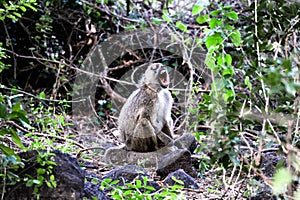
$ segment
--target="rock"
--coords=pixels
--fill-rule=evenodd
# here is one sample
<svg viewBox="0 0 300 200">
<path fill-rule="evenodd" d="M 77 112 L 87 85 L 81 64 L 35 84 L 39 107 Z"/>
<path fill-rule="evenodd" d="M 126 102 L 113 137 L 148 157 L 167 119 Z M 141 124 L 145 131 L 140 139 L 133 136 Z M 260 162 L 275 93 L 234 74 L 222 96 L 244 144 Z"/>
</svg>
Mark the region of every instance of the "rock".
<svg viewBox="0 0 300 200">
<path fill-rule="evenodd" d="M 185 134 L 184 134 L 175 140 L 174 145 L 179 149 L 186 149 L 190 151 L 192 154 L 197 147 L 197 145 L 196 138 L 192 135 L 187 133 Z"/>
<path fill-rule="evenodd" d="M 104 157 L 105 157 L 105 162 L 109 164 L 116 165 L 123 165 L 127 164 L 134 165 L 140 165 L 144 167 L 155 167 L 157 166 L 157 162 L 165 155 L 177 149 L 177 147 L 173 145 L 168 145 L 156 151 L 150 152 L 141 152 L 129 151 L 125 150 L 124 146 L 116 147 L 111 148 L 107 150 Z"/>
<path fill-rule="evenodd" d="M 188 175 L 184 170 L 180 169 L 176 171 L 171 173 L 165 178 L 164 183 L 170 186 L 177 185 L 181 185 L 174 181 L 175 180 L 171 177 L 175 177 L 178 180 L 182 180 L 184 183 L 184 188 L 199 189 L 199 187 L 195 179 Z"/>
<path fill-rule="evenodd" d="M 127 163 L 127 155 L 128 151 L 124 149 L 124 146 L 120 146 L 118 147 L 114 147 L 110 148 L 105 152 L 104 157 L 106 163 L 114 165 L 123 165 Z"/>
<path fill-rule="evenodd" d="M 191 155 L 190 151 L 182 149 L 178 149 L 178 150 L 172 152 L 162 157 L 158 163 L 156 173 L 160 176 L 165 177 L 170 173 L 175 171 L 179 169 L 182 169 L 190 175 L 194 177 L 198 176 L 192 166 L 191 159 Z"/>
<path fill-rule="evenodd" d="M 109 178 L 113 180 L 119 180 L 118 184 L 116 185 L 121 186 L 122 186 L 135 180 L 136 179 L 142 180 L 143 182 L 143 177 L 145 177 L 149 178 L 149 176 L 146 172 L 145 169 L 139 166 L 133 165 L 129 165 L 121 167 L 120 167 L 109 172 L 102 178 L 104 179 Z M 156 182 L 152 180 L 148 180 L 147 182 L 147 186 L 152 186 L 155 190 L 155 191 L 160 189 L 160 186 Z M 106 192 L 110 190 L 110 189 L 106 190 L 104 191 Z"/>
<path fill-rule="evenodd" d="M 58 166 L 54 166 L 52 170 L 57 186 L 56 188 L 50 188 L 44 184 L 39 188 L 40 199 L 55 200 L 82 199 L 84 195 L 84 182 L 85 172 L 80 167 L 76 159 L 67 154 L 63 153 L 59 151 L 55 150 L 54 152 L 56 155 L 54 159 Z M 25 167 L 17 172 L 22 181 L 26 176 L 37 177 L 37 169 L 44 167 L 35 162 L 38 155 L 38 151 L 28 151 L 19 154 L 21 158 L 25 160 Z M 20 181 L 15 185 L 6 188 L 7 190 L 5 195 L 5 199 L 14 200 L 30 199 L 34 199 L 33 187 L 26 187 L 24 182 Z"/>
<path fill-rule="evenodd" d="M 161 160 L 164 156 L 179 149 L 185 149 L 189 151 L 191 154 L 196 149 L 197 145 L 197 143 L 195 137 L 190 134 L 183 134 L 182 136 L 178 138 L 173 142 L 168 145 L 161 148 L 156 151 L 150 152 L 141 152 L 129 151 L 125 149 L 125 146 L 113 147 L 108 149 L 105 154 L 104 158 L 106 163 L 114 165 L 123 165 L 127 164 L 136 165 L 141 165 L 144 167 L 155 167 L 157 166 L 157 162 Z"/>
</svg>

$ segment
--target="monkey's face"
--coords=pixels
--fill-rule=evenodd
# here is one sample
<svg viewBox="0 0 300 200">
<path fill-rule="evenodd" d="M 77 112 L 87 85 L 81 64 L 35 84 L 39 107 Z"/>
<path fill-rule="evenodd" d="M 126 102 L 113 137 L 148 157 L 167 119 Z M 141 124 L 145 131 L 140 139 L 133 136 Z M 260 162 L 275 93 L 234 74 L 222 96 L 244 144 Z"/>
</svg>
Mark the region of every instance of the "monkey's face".
<svg viewBox="0 0 300 200">
<path fill-rule="evenodd" d="M 146 81 L 146 83 L 158 83 L 161 87 L 165 88 L 169 86 L 169 76 L 166 67 L 159 63 L 154 63 L 150 65 L 146 71 L 145 75 Z"/>
</svg>

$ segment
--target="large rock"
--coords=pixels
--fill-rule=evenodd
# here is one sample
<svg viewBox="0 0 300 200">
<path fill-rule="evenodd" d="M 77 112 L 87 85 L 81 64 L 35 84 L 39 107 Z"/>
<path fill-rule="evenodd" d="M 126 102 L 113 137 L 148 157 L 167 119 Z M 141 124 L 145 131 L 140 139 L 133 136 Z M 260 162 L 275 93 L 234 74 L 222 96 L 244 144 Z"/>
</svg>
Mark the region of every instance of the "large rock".
<svg viewBox="0 0 300 200">
<path fill-rule="evenodd" d="M 192 135 L 187 133 L 185 134 L 184 134 L 180 137 L 175 140 L 174 145 L 179 149 L 186 149 L 190 151 L 190 153 L 193 153 L 194 151 L 197 147 L 197 143 L 196 138 Z"/>
<path fill-rule="evenodd" d="M 162 157 L 159 161 L 157 165 L 157 169 L 156 171 L 157 175 L 162 176 L 160 177 L 165 177 L 170 173 L 175 171 L 179 169 L 182 169 L 190 175 L 194 177 L 198 176 L 192 166 L 191 157 L 191 152 L 185 149 L 179 149 L 177 150 L 172 152 Z"/>
<path fill-rule="evenodd" d="M 67 154 L 62 153 L 59 151 L 53 151 L 57 155 L 53 158 L 57 165 L 53 167 L 52 171 L 55 178 L 57 184 L 57 188 L 50 188 L 44 183 L 39 189 L 40 199 L 55 200 L 66 200 L 70 199 L 73 200 L 82 199 L 84 195 L 84 181 L 85 173 L 83 169 L 81 169 L 76 159 Z M 22 181 L 26 176 L 37 177 L 37 169 L 45 167 L 40 165 L 35 161 L 38 155 L 38 151 L 29 151 L 20 153 L 20 157 L 25 160 L 25 167 L 17 172 Z M 9 200 L 13 200 L 34 199 L 33 187 L 26 187 L 24 182 L 20 181 L 15 185 L 6 188 L 7 190 L 5 195 L 5 199 Z"/>
</svg>

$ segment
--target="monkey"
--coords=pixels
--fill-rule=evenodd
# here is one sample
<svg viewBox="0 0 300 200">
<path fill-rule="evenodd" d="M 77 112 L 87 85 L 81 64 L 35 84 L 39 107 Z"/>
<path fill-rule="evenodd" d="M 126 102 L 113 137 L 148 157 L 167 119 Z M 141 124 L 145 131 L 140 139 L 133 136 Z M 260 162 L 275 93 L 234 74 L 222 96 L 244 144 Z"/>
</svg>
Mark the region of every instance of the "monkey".
<svg viewBox="0 0 300 200">
<path fill-rule="evenodd" d="M 166 67 L 159 63 L 153 63 L 148 66 L 142 79 L 140 87 L 129 96 L 122 108 L 118 120 L 118 125 L 120 132 L 120 136 L 121 142 L 125 143 L 125 149 L 140 152 L 149 152 L 154 151 L 172 142 L 173 140 L 173 121 L 171 117 L 171 112 L 173 101 L 171 94 L 168 89 L 169 83 L 169 76 Z"/>
</svg>

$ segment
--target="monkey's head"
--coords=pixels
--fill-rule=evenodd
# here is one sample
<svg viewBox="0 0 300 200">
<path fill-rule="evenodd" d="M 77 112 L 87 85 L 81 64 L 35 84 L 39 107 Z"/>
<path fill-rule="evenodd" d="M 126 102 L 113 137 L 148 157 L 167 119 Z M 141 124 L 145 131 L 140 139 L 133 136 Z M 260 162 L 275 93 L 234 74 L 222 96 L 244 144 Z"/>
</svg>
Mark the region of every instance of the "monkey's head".
<svg viewBox="0 0 300 200">
<path fill-rule="evenodd" d="M 149 65 L 145 73 L 145 83 L 148 84 L 154 85 L 158 85 L 164 88 L 168 87 L 169 85 L 169 76 L 166 67 L 164 66 L 160 63 L 153 63 Z"/>
</svg>

